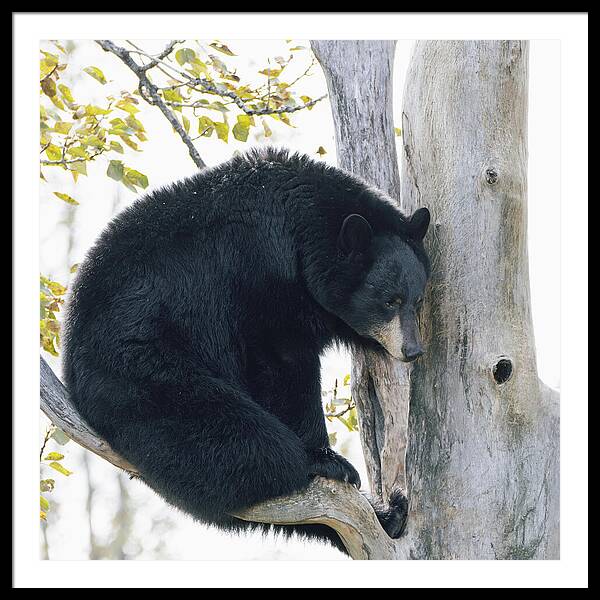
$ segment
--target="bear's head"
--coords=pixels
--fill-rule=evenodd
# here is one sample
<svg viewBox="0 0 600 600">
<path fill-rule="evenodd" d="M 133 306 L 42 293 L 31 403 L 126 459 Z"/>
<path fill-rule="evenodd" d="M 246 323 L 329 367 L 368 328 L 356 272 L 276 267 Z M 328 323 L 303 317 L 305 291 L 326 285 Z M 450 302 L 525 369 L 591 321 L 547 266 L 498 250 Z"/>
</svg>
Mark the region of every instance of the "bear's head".
<svg viewBox="0 0 600 600">
<path fill-rule="evenodd" d="M 422 243 L 430 222 L 430 212 L 425 208 L 420 208 L 404 222 L 404 235 L 387 234 L 375 235 L 369 222 L 362 215 L 352 214 L 346 217 L 341 227 L 338 238 L 338 247 L 346 258 L 350 269 L 354 259 L 362 265 L 360 276 L 344 299 L 336 308 L 337 315 L 361 337 L 376 342 L 392 356 L 406 362 L 411 362 L 423 354 L 418 324 L 418 317 L 428 277 L 428 264 Z M 360 261 L 360 256 L 369 256 L 369 262 Z"/>
</svg>

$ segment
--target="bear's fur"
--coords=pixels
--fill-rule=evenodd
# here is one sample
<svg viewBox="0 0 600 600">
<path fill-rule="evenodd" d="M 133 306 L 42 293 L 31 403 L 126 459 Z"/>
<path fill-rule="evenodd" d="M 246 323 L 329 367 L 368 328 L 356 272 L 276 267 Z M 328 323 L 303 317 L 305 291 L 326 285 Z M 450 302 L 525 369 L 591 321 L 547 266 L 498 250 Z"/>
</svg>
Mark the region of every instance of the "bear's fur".
<svg viewBox="0 0 600 600">
<path fill-rule="evenodd" d="M 316 474 L 360 485 L 358 474 L 349 462 L 329 448 L 321 399 L 319 355 L 333 343 L 364 346 L 410 361 L 421 352 L 415 318 L 430 268 L 422 244 L 430 214 L 423 208 L 407 219 L 386 196 L 349 174 L 299 154 L 272 149 L 252 151 L 142 197 L 110 222 L 79 268 L 68 303 L 64 340 L 64 373 L 69 393 L 80 415 L 141 473 L 141 478 L 170 503 L 202 521 L 232 530 L 253 526 L 229 515 L 260 501 L 304 489 Z M 406 516 L 406 498 L 397 492 L 386 507 L 375 508 L 389 535 L 400 535 Z M 338 536 L 325 525 L 285 528 L 330 541 L 343 550 Z"/>
</svg>

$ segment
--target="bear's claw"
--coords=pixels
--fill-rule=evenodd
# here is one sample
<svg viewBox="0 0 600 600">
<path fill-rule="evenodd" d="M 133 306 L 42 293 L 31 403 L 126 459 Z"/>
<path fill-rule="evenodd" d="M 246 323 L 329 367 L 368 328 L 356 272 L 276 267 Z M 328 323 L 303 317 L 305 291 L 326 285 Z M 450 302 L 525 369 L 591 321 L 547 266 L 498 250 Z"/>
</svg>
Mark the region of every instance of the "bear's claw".
<svg viewBox="0 0 600 600">
<path fill-rule="evenodd" d="M 359 489 L 361 485 L 360 477 L 358 473 L 351 463 L 330 448 L 323 448 L 313 451 L 312 457 L 313 461 L 309 469 L 309 475 L 314 476 L 320 476 L 352 484 Z"/>
<path fill-rule="evenodd" d="M 409 506 L 407 497 L 401 489 L 397 488 L 391 492 L 388 505 L 382 509 L 376 508 L 376 512 L 379 520 L 382 526 L 391 539 L 396 539 L 402 536 L 406 528 Z"/>
</svg>

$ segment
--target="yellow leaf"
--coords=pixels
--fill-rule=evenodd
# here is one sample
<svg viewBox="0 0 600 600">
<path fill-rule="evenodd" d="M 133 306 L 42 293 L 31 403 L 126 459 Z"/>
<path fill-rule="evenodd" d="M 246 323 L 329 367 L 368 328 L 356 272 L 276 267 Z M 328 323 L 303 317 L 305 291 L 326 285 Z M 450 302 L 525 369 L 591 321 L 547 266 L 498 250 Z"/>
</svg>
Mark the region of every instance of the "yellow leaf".
<svg viewBox="0 0 600 600">
<path fill-rule="evenodd" d="M 70 471 L 63 466 L 58 462 L 50 462 L 49 466 L 65 476 L 68 476 L 72 474 L 72 471 Z"/>
<path fill-rule="evenodd" d="M 44 456 L 44 460 L 58 461 L 63 459 L 64 455 L 60 453 L 56 452 L 50 452 L 45 458 Z"/>
<path fill-rule="evenodd" d="M 74 205 L 79 205 L 79 202 L 67 194 L 62 193 L 58 192 L 53 192 L 53 194 L 62 200 L 69 204 Z"/>
<path fill-rule="evenodd" d="M 103 84 L 106 84 L 107 81 L 103 73 L 99 68 L 92 66 L 83 69 L 85 72 L 98 81 Z"/>
<path fill-rule="evenodd" d="M 67 290 L 66 287 L 62 286 L 60 283 L 52 281 L 47 282 L 47 287 L 51 290 L 53 294 L 59 296 L 65 294 Z"/>
</svg>

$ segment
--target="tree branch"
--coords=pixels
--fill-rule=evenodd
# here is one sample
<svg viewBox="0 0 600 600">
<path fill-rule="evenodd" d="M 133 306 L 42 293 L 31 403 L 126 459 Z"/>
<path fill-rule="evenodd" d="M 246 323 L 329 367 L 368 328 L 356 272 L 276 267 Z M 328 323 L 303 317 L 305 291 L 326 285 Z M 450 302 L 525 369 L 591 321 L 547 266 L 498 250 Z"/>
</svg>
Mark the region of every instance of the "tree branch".
<svg viewBox="0 0 600 600">
<path fill-rule="evenodd" d="M 314 480 L 305 491 L 288 496 L 270 500 L 233 515 L 241 520 L 274 524 L 326 524 L 337 532 L 353 559 L 393 559 L 396 552 L 396 542 L 389 538 L 381 526 L 373 509 L 367 499 L 351 485 L 318 477 Z M 67 391 L 45 360 L 40 356 L 40 407 L 49 419 L 75 442 L 133 476 L 139 476 L 138 470 L 112 449 L 110 445 L 83 421 L 71 403 Z"/>
<path fill-rule="evenodd" d="M 191 139 L 179 121 L 166 105 L 158 93 L 158 88 L 148 79 L 147 72 L 150 64 L 145 66 L 138 65 L 131 57 L 130 53 L 124 48 L 118 46 L 109 40 L 96 40 L 97 44 L 106 51 L 114 54 L 139 78 L 139 89 L 141 94 L 149 103 L 157 106 L 171 124 L 182 140 L 188 148 L 189 155 L 199 169 L 204 169 L 206 165 L 200 156 Z M 149 95 L 152 101 L 149 101 L 146 93 Z M 151 59 L 156 61 L 161 62 L 157 59 Z M 171 42 L 174 45 L 176 41 Z"/>
<path fill-rule="evenodd" d="M 263 108 L 252 108 L 246 105 L 248 101 L 242 98 L 235 92 L 224 87 L 220 87 L 205 78 L 196 78 L 167 64 L 163 60 L 181 40 L 172 40 L 162 52 L 156 56 L 152 57 L 130 42 L 137 50 L 131 51 L 119 46 L 108 40 L 95 40 L 102 49 L 115 55 L 136 75 L 139 81 L 138 89 L 143 98 L 150 104 L 158 107 L 173 127 L 188 148 L 190 156 L 198 168 L 202 169 L 206 167 L 191 138 L 168 106 L 191 107 L 201 106 L 199 103 L 181 103 L 164 100 L 158 92 L 179 87 L 186 86 L 199 92 L 218 95 L 223 98 L 229 98 L 248 116 L 280 115 L 286 113 L 293 113 L 313 106 L 323 99 L 326 95 L 297 106 L 274 108 L 269 108 L 268 104 Z M 151 68 L 164 66 L 172 70 L 187 80 L 187 82 L 161 88 L 152 83 L 148 77 L 147 73 Z M 150 62 L 145 65 L 140 65 L 132 59 L 132 53 L 148 58 Z M 306 72 L 296 80 L 306 75 Z"/>
</svg>

